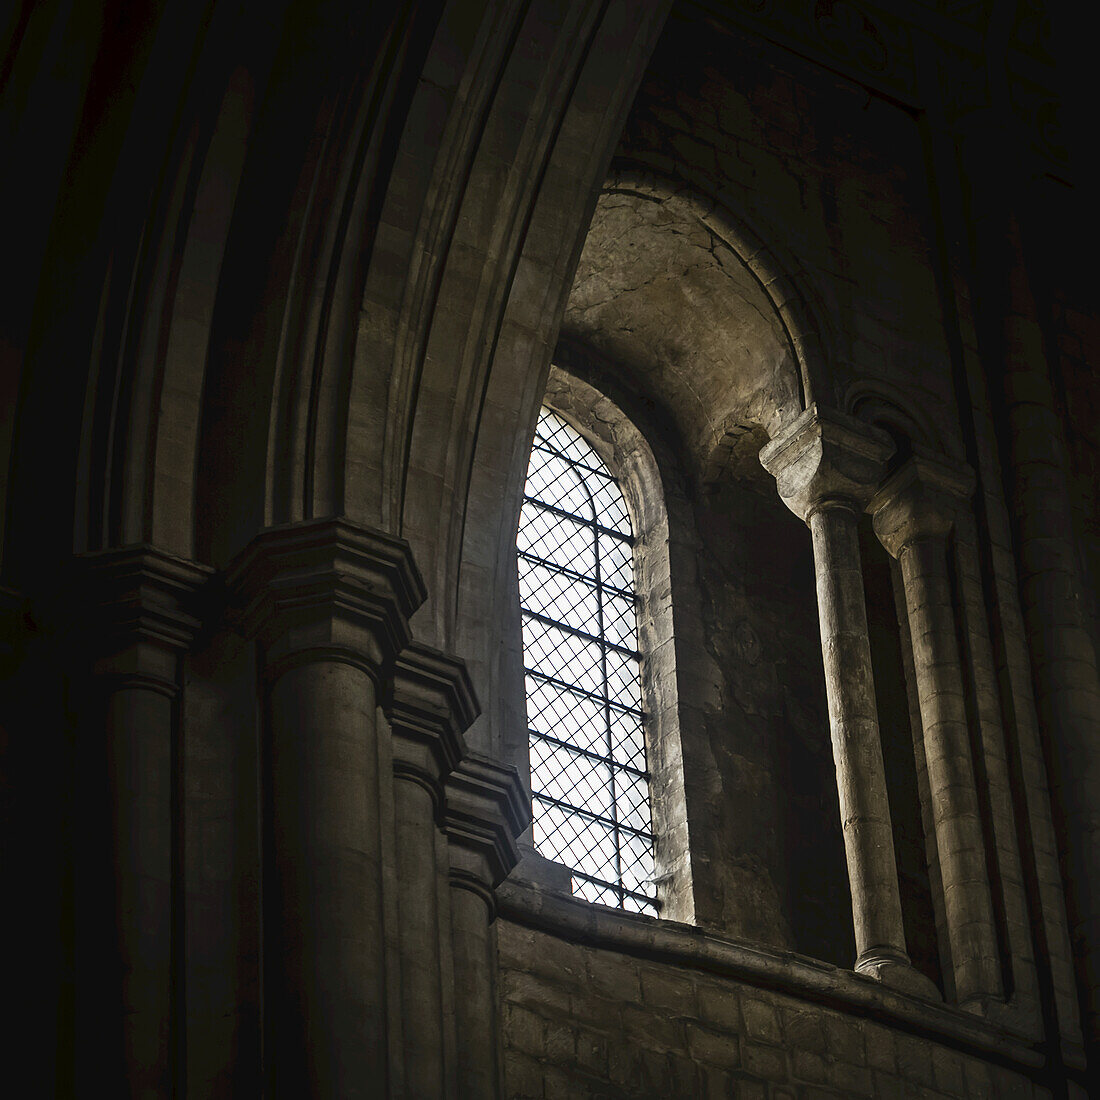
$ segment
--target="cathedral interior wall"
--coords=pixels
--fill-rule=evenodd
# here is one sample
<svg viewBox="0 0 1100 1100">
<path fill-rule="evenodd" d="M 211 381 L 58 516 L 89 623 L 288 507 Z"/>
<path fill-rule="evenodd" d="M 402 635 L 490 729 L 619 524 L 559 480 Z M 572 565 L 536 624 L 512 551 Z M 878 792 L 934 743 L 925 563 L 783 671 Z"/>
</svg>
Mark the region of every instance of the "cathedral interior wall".
<svg viewBox="0 0 1100 1100">
<path fill-rule="evenodd" d="M 0 189 L 19 275 L 0 302 L 0 836 L 19 1027 L 48 1040 L 44 1092 L 155 1096 L 935 1098 L 1083 1096 L 1099 1043 L 1100 687 L 1100 327 L 1096 274 L 1077 275 L 1092 199 L 1073 132 L 1052 135 L 1058 66 L 1026 3 L 1009 29 L 980 5 L 745 2 L 318 3 L 105 5 L 48 0 L 0 22 L 0 120 L 13 149 Z M 662 917 L 638 916 L 573 898 L 569 870 L 534 853 L 515 534 L 534 423 L 543 399 L 590 439 L 624 481 L 635 518 L 649 728 Z"/>
<path fill-rule="evenodd" d="M 847 1012 L 815 999 L 786 995 L 712 972 L 712 966 L 687 966 L 588 944 L 502 919 L 498 928 L 505 1075 L 511 1095 L 530 1097 L 585 1095 L 768 1096 L 813 1096 L 1031 1097 L 1045 1095 L 1045 1089 L 985 1052 L 962 1051 L 948 1039 L 939 1041 L 920 1029 L 901 1027 L 886 1015 Z"/>
</svg>

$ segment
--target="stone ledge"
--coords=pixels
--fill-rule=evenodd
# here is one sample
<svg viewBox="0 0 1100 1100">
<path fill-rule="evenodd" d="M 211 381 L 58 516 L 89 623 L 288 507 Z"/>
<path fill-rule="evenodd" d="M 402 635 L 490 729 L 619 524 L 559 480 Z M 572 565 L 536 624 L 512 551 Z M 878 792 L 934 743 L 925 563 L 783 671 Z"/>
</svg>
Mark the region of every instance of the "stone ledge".
<svg viewBox="0 0 1100 1100">
<path fill-rule="evenodd" d="M 443 781 L 468 753 L 463 735 L 480 712 L 480 706 L 464 662 L 423 644 L 412 642 L 396 658 L 392 682 L 381 703 L 391 726 L 394 771 L 398 774 L 419 782 L 430 792 L 438 812 L 442 807 Z"/>
<path fill-rule="evenodd" d="M 695 927 L 615 910 L 551 892 L 512 877 L 497 889 L 498 917 L 575 943 L 733 979 L 753 987 L 793 997 L 875 1021 L 1031 1075 L 1047 1066 L 1039 1046 L 996 1024 L 981 1021 L 965 1011 L 913 998 L 885 987 L 873 979 L 807 957 L 730 940 Z"/>
<path fill-rule="evenodd" d="M 73 559 L 69 599 L 89 640 L 101 649 L 129 645 L 139 639 L 182 651 L 190 646 L 202 627 L 206 608 L 200 604 L 215 575 L 209 567 L 168 553 L 148 544 L 86 553 Z"/>
<path fill-rule="evenodd" d="M 452 850 L 452 874 L 463 862 L 465 872 L 482 882 L 486 888 L 496 887 L 516 864 L 519 858 L 515 840 L 530 823 L 529 801 L 516 769 L 510 765 L 503 765 L 477 753 L 469 752 L 446 778 L 443 812 L 443 826 Z"/>
</svg>

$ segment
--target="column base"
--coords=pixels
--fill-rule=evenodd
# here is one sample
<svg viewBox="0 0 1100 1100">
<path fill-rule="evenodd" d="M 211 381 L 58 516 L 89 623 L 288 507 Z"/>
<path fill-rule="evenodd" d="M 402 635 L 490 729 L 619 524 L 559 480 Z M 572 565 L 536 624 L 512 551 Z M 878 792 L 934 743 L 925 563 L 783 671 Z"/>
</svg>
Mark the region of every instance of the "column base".
<svg viewBox="0 0 1100 1100">
<path fill-rule="evenodd" d="M 909 995 L 936 1002 L 942 1002 L 943 998 L 939 990 L 928 977 L 914 969 L 906 957 L 892 952 L 874 951 L 865 953 L 856 961 L 855 972 L 877 981 L 890 988 Z"/>
</svg>

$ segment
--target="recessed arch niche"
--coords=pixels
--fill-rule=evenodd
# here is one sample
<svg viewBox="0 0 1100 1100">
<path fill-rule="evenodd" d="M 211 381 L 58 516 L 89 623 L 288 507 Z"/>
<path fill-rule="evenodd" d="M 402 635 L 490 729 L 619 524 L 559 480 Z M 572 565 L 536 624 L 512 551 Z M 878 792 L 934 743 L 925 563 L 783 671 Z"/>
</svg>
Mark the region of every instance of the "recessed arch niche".
<svg viewBox="0 0 1100 1100">
<path fill-rule="evenodd" d="M 811 314 L 770 250 L 717 205 L 691 192 L 619 173 L 600 193 L 568 300 L 556 359 L 627 411 L 658 457 L 669 503 L 670 542 L 683 550 L 671 576 L 687 828 L 691 838 L 692 906 L 696 922 L 726 934 L 850 966 L 854 956 L 847 879 L 840 830 L 817 621 L 812 550 L 808 531 L 780 501 L 773 480 L 758 463 L 758 451 L 815 397 L 822 360 Z"/>
<path fill-rule="evenodd" d="M 820 388 L 816 381 L 823 373 L 816 324 L 793 277 L 781 270 L 772 250 L 722 206 L 698 194 L 645 173 L 618 172 L 605 186 L 597 203 L 577 269 L 563 323 L 564 336 L 586 344 L 608 359 L 626 365 L 662 396 L 668 414 L 691 459 L 692 472 L 703 481 L 711 479 L 745 450 L 737 442 L 748 431 L 761 443 L 798 415 Z"/>
</svg>

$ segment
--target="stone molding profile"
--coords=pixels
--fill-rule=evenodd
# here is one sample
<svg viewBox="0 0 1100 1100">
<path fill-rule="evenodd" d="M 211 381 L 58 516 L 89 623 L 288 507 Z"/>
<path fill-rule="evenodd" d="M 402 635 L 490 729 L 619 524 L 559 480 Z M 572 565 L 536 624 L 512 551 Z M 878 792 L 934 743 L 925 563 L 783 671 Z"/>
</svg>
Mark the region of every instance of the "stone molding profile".
<svg viewBox="0 0 1100 1100">
<path fill-rule="evenodd" d="M 948 1044 L 982 1057 L 993 1057 L 1028 1071 L 1042 1066 L 1044 1060 L 1035 1043 L 1012 1029 L 944 1004 L 938 996 L 931 998 L 866 973 L 847 969 L 794 953 L 734 939 L 700 927 L 596 906 L 528 879 L 512 876 L 498 892 L 501 920 L 593 947 L 722 977 L 746 986 L 832 1007 L 859 1017 L 877 1017 L 904 1031 Z"/>
<path fill-rule="evenodd" d="M 512 765 L 502 765 L 483 755 L 470 752 L 446 779 L 443 822 L 451 850 L 453 883 L 490 894 L 520 859 L 515 839 L 531 821 L 529 800 L 517 770 Z"/>
<path fill-rule="evenodd" d="M 918 448 L 915 453 L 882 485 L 869 503 L 868 510 L 872 512 L 875 532 L 885 549 L 896 559 L 912 543 L 923 539 L 945 537 L 953 526 L 958 505 L 970 499 L 976 486 L 975 476 L 970 467 L 962 463 L 951 463 Z"/>
<path fill-rule="evenodd" d="M 863 512 L 878 486 L 887 462 L 895 448 L 887 434 L 853 418 L 813 403 L 762 449 L 759 461 L 775 477 L 781 498 L 794 514 L 808 524 L 815 511 L 828 506 L 845 506 L 858 513 Z"/>
<path fill-rule="evenodd" d="M 392 661 L 410 640 L 409 618 L 426 597 L 426 589 L 407 542 L 337 517 L 268 529 L 257 536 L 229 567 L 227 586 L 239 606 L 239 623 L 244 633 L 258 638 L 266 648 L 269 673 L 312 653 L 325 650 L 331 658 L 358 664 L 377 680 L 383 667 Z"/>
<path fill-rule="evenodd" d="M 77 558 L 76 581 L 84 614 L 80 616 L 104 648 L 138 639 L 181 650 L 189 647 L 202 625 L 200 594 L 214 575 L 211 568 L 175 556 L 148 545 L 87 553 Z"/>
<path fill-rule="evenodd" d="M 443 805 L 443 779 L 456 768 L 467 752 L 463 735 L 481 711 L 464 661 L 414 641 L 396 657 L 392 687 L 382 705 L 390 724 L 394 773 L 421 783 L 431 794 L 438 813 Z"/>
<path fill-rule="evenodd" d="M 74 563 L 72 596 L 77 633 L 97 675 L 115 678 L 117 685 L 141 686 L 174 697 L 179 691 L 179 659 L 191 648 L 204 626 L 206 597 L 215 572 L 208 567 L 174 556 L 147 544 L 83 554 Z"/>
</svg>

